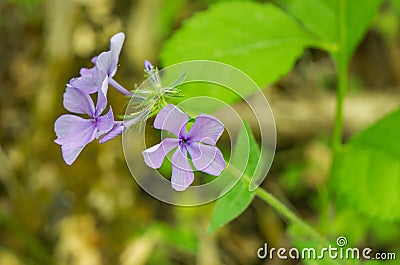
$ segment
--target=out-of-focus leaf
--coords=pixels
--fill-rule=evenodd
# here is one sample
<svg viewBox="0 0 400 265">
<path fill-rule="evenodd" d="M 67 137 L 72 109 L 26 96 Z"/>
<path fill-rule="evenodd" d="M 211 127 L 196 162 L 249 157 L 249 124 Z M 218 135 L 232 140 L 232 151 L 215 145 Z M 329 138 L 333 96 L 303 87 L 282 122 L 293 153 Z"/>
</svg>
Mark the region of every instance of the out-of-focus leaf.
<svg viewBox="0 0 400 265">
<path fill-rule="evenodd" d="M 339 45 L 340 52 L 346 57 L 346 62 L 350 59 L 356 47 L 360 42 L 373 19 L 378 9 L 382 2 L 381 0 L 364 0 L 361 5 L 359 0 L 277 0 L 276 2 L 288 12 L 298 19 L 305 27 L 322 39 L 332 44 Z"/>
<path fill-rule="evenodd" d="M 210 222 L 208 233 L 212 233 L 219 228 L 228 223 L 241 214 L 249 205 L 255 196 L 255 192 L 249 191 L 249 180 L 245 180 L 245 176 L 253 176 L 255 170 L 256 170 L 260 154 L 260 150 L 250 128 L 247 124 L 244 124 L 237 139 L 231 162 L 233 166 L 243 163 L 244 159 L 243 154 L 249 153 L 249 155 L 246 168 L 244 174 L 235 186 L 224 195 L 217 200 Z M 241 175 L 241 172 L 237 173 Z"/>
<path fill-rule="evenodd" d="M 39 262 L 50 264 L 51 262 L 51 257 L 47 250 L 37 238 L 28 231 L 13 217 L 8 215 L 2 211 L 0 211 L 0 224 L 2 225 L 15 234 L 15 238 L 20 240 L 34 258 Z"/>
<path fill-rule="evenodd" d="M 336 156 L 335 159 L 332 176 L 332 187 L 337 194 L 339 199 L 368 216 L 385 220 L 400 220 L 400 143 L 399 139 L 400 131 L 400 110 L 399 110 L 382 119 L 369 128 L 363 131 L 351 139 Z"/>
<path fill-rule="evenodd" d="M 181 13 L 188 1 L 186 0 L 176 0 L 174 1 L 163 1 L 161 2 L 162 6 L 159 10 L 159 14 L 155 18 L 157 23 L 155 25 L 158 31 L 159 36 L 163 38 L 167 36 L 173 27 L 177 19 L 176 13 L 177 14 Z"/>
<path fill-rule="evenodd" d="M 183 229 L 171 227 L 160 223 L 156 225 L 156 229 L 158 230 L 162 240 L 167 243 L 171 244 L 173 246 L 192 254 L 196 253 L 198 249 L 198 242 L 196 236 L 195 231 L 190 231 Z"/>
<path fill-rule="evenodd" d="M 238 68 L 248 74 L 259 85 L 264 86 L 273 82 L 290 70 L 297 59 L 302 53 L 305 46 L 315 41 L 314 36 L 304 29 L 291 17 L 274 5 L 243 1 L 230 1 L 215 4 L 205 11 L 196 14 L 185 22 L 183 26 L 166 42 L 161 54 L 162 64 L 166 66 L 188 60 L 214 60 L 226 63 Z"/>
</svg>

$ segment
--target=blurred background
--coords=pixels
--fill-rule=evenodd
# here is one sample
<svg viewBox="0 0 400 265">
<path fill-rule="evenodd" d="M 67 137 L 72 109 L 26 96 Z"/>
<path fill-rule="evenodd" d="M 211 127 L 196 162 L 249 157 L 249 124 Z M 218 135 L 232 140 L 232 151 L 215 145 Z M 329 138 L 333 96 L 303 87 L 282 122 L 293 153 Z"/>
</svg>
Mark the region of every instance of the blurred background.
<svg viewBox="0 0 400 265">
<path fill-rule="evenodd" d="M 128 171 L 123 155 L 121 141 L 117 139 L 102 145 L 95 142 L 89 144 L 72 166 L 67 166 L 62 160 L 60 147 L 53 142 L 56 138 L 53 128 L 54 120 L 66 111 L 62 106 L 62 98 L 66 83 L 74 76 L 78 76 L 80 67 L 91 67 L 90 58 L 109 48 L 109 37 L 120 31 L 125 32 L 127 38 L 120 58 L 120 67 L 116 79 L 131 90 L 136 82 L 143 81 L 143 60 L 148 59 L 161 67 L 158 55 L 164 41 L 188 18 L 198 11 L 206 9 L 214 0 L 19 0 L 0 0 L 0 261 L 0 265 L 39 264 L 69 264 L 73 265 L 128 264 L 294 264 L 284 260 L 262 261 L 256 257 L 256 250 L 266 242 L 271 246 L 290 246 L 285 223 L 276 212 L 258 199 L 237 219 L 216 233 L 205 235 L 213 207 L 212 203 L 197 207 L 175 207 L 158 201 L 140 189 Z M 334 112 L 335 69 L 331 60 L 324 52 L 311 49 L 306 51 L 290 73 L 265 91 L 276 119 L 278 134 L 277 154 L 269 176 L 263 186 L 274 194 L 320 230 L 336 235 L 346 234 L 361 246 L 365 245 L 383 250 L 399 250 L 400 226 L 394 223 L 370 223 L 353 212 L 341 212 L 326 227 L 326 222 L 319 223 L 323 210 L 320 201 L 326 191 L 320 188 L 326 183 L 330 162 L 329 140 Z M 350 87 L 345 114 L 345 138 L 364 128 L 398 106 L 400 98 L 399 88 L 400 84 L 400 5 L 386 1 L 351 63 Z M 110 101 L 116 114 L 124 114 L 126 99 L 110 89 Z"/>
</svg>

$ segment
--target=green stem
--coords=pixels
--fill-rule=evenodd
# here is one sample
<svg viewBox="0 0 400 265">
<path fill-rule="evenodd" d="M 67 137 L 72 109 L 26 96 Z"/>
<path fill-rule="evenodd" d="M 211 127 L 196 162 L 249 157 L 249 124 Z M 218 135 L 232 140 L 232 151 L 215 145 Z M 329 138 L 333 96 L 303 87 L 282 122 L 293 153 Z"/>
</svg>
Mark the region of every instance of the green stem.
<svg viewBox="0 0 400 265">
<path fill-rule="evenodd" d="M 328 245 L 328 241 L 322 236 L 313 228 L 299 217 L 292 211 L 281 202 L 274 196 L 259 186 L 255 191 L 255 195 L 271 206 L 273 208 L 281 215 L 285 218 L 291 223 L 297 226 L 307 233 L 313 238 L 319 242 Z M 232 165 L 231 165 L 226 168 L 233 174 L 238 174 L 250 185 L 250 178 L 247 174 L 242 174 L 239 170 Z"/>
<path fill-rule="evenodd" d="M 327 243 L 327 240 L 322 236 L 313 228 L 294 213 L 275 197 L 271 194 L 265 190 L 260 187 L 258 187 L 255 192 L 257 197 L 258 197 L 264 201 L 268 204 L 284 217 L 293 224 L 297 226 L 307 233 L 312 237 L 322 243 Z"/>
<path fill-rule="evenodd" d="M 335 117 L 334 130 L 332 142 L 333 146 L 333 151 L 336 152 L 340 147 L 342 143 L 343 133 L 343 112 L 344 100 L 347 88 L 347 80 L 348 76 L 347 71 L 347 65 L 339 61 L 338 64 L 339 71 L 338 74 L 338 85 L 336 95 L 336 112 Z"/>
<path fill-rule="evenodd" d="M 339 22 L 339 42 L 340 46 L 339 50 L 335 53 L 332 54 L 335 59 L 338 70 L 338 74 L 337 79 L 338 82 L 336 94 L 336 112 L 332 142 L 333 148 L 332 150 L 334 154 L 340 147 L 342 143 L 343 133 L 343 108 L 345 95 L 347 90 L 348 71 L 347 38 L 347 30 L 345 13 L 342 11 L 345 10 L 346 0 L 340 0 L 339 3 L 340 7 Z"/>
</svg>

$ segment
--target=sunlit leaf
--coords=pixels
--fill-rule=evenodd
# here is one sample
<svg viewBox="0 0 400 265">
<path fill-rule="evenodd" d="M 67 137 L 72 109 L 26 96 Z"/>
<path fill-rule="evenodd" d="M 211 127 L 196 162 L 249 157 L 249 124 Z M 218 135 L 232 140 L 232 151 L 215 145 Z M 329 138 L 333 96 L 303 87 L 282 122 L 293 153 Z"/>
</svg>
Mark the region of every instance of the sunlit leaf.
<svg viewBox="0 0 400 265">
<path fill-rule="evenodd" d="M 217 200 L 210 222 L 208 233 L 211 233 L 234 219 L 242 213 L 250 204 L 255 195 L 255 192 L 250 192 L 248 188 L 250 183 L 243 177 L 241 177 L 238 183 L 226 194 Z M 233 166 L 243 163 L 244 159 L 243 154 L 249 153 L 246 169 L 244 175 L 249 176 L 253 176 L 255 170 L 256 170 L 258 161 L 260 154 L 260 150 L 249 126 L 246 123 L 242 128 L 237 139 L 231 162 Z"/>
<path fill-rule="evenodd" d="M 399 139 L 400 131 L 400 110 L 384 118 L 369 128 L 352 138 L 336 156 L 333 171 L 332 185 L 339 198 L 349 205 L 358 210 L 366 215 L 384 220 L 400 220 L 400 143 Z"/>
<path fill-rule="evenodd" d="M 184 61 L 198 59 L 205 60 L 214 60 L 227 63 L 242 70 L 257 82 L 260 86 L 264 86 L 275 81 L 290 70 L 298 57 L 302 54 L 304 47 L 314 40 L 313 35 L 303 29 L 294 19 L 272 4 L 263 4 L 252 2 L 229 1 L 215 4 L 205 11 L 196 14 L 185 22 L 183 26 L 166 42 L 161 54 L 162 64 L 166 66 Z"/>
<path fill-rule="evenodd" d="M 380 0 L 364 0 L 361 5 L 359 0 L 275 0 L 278 4 L 295 17 L 308 29 L 324 40 L 332 44 L 339 45 L 339 49 L 342 49 L 347 61 L 350 59 L 356 47 L 360 42 L 372 21 L 382 1 Z"/>
</svg>

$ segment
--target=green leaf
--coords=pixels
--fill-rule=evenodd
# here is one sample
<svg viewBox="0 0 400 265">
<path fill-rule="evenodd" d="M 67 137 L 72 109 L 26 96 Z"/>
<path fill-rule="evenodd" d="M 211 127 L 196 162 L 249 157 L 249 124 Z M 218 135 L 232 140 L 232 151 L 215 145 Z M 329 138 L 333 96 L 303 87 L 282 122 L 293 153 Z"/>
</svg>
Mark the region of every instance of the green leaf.
<svg viewBox="0 0 400 265">
<path fill-rule="evenodd" d="M 332 45 L 339 45 L 339 52 L 344 55 L 347 62 L 350 59 L 356 47 L 364 36 L 376 13 L 383 0 L 364 0 L 361 5 L 359 0 L 277 0 L 276 2 L 284 9 L 295 17 L 308 29 L 323 40 L 328 42 Z"/>
<path fill-rule="evenodd" d="M 290 71 L 297 58 L 302 54 L 304 47 L 315 40 L 314 36 L 305 30 L 291 17 L 277 7 L 271 4 L 263 4 L 252 2 L 229 1 L 215 4 L 205 11 L 199 12 L 185 22 L 183 26 L 166 43 L 162 50 L 161 59 L 164 66 L 188 60 L 214 60 L 226 63 L 238 68 L 248 74 L 259 86 L 264 86 L 275 81 L 281 76 Z"/>
<path fill-rule="evenodd" d="M 365 130 L 351 139 L 335 157 L 332 175 L 332 186 L 341 201 L 347 205 L 357 209 L 365 215 L 383 220 L 400 220 L 400 143 L 399 139 L 400 131 L 400 110 L 399 110 L 382 119 L 371 127 Z"/>
<path fill-rule="evenodd" d="M 235 148 L 232 156 L 231 163 L 233 166 L 242 164 L 244 161 L 247 165 L 244 174 L 233 188 L 220 198 L 217 200 L 210 222 L 208 233 L 211 233 L 234 219 L 238 216 L 249 206 L 255 195 L 255 192 L 250 192 L 248 188 L 249 186 L 249 176 L 253 176 L 254 173 L 257 167 L 258 161 L 260 154 L 260 150 L 249 126 L 245 123 L 240 132 L 236 141 Z M 249 154 L 248 160 L 246 162 L 243 155 L 247 153 Z M 240 165 L 238 168 L 242 168 Z"/>
</svg>

